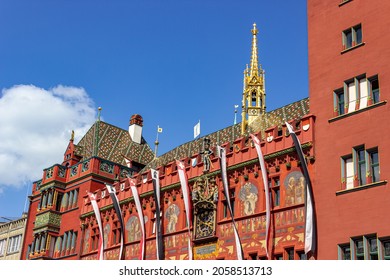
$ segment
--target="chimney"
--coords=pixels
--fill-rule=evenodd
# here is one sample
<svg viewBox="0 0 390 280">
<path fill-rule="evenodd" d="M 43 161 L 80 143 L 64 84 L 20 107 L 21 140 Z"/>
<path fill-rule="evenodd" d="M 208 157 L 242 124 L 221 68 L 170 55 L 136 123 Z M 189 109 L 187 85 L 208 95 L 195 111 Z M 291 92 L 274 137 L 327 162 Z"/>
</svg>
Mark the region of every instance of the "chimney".
<svg viewBox="0 0 390 280">
<path fill-rule="evenodd" d="M 141 115 L 135 114 L 130 118 L 129 133 L 131 138 L 133 142 L 135 142 L 139 144 L 141 144 L 142 135 L 143 119 Z"/>
</svg>

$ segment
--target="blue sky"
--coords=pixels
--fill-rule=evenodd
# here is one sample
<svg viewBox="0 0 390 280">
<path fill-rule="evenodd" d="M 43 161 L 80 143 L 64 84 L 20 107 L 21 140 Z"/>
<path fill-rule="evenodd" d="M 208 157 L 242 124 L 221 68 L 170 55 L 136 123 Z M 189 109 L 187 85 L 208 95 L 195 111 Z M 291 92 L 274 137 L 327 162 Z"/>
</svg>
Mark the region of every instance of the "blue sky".
<svg viewBox="0 0 390 280">
<path fill-rule="evenodd" d="M 0 216 L 11 217 L 20 216 L 24 208 L 27 193 L 31 192 L 31 182 L 40 179 L 43 169 L 61 161 L 72 129 L 76 130 L 76 140 L 80 139 L 96 118 L 98 106 L 102 107 L 102 120 L 127 130 L 130 116 L 136 113 L 144 117 L 143 137 L 153 146 L 158 125 L 164 129 L 159 136 L 159 155 L 193 139 L 193 126 L 201 120 L 201 136 L 234 124 L 234 105 L 241 102 L 243 70 L 250 61 L 252 23 L 256 22 L 258 30 L 259 59 L 266 73 L 267 112 L 308 96 L 307 37 L 306 0 L 267 1 L 263 0 L 223 1 L 209 0 L 193 1 L 179 0 L 151 1 L 115 0 L 111 1 L 85 0 L 75 1 L 56 0 L 1 0 L 0 6 Z"/>
</svg>

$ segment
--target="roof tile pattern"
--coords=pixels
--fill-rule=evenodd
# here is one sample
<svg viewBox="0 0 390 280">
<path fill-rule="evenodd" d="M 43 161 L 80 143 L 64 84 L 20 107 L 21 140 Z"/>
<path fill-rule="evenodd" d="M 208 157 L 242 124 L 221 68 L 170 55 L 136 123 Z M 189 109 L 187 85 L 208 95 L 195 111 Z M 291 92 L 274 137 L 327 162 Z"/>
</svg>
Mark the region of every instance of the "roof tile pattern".
<svg viewBox="0 0 390 280">
<path fill-rule="evenodd" d="M 136 143 L 132 141 L 128 131 L 122 129 L 104 122 L 102 121 L 98 121 L 91 127 L 77 145 L 81 156 L 84 158 L 88 158 L 93 156 L 96 143 L 96 137 L 98 140 L 98 151 L 97 156 L 104 159 L 123 165 L 126 165 L 123 155 L 134 161 L 145 165 L 154 159 L 154 153 L 143 138 L 141 144 Z M 98 137 L 95 136 L 98 131 Z"/>
<path fill-rule="evenodd" d="M 193 156 L 203 150 L 203 138 L 208 137 L 211 141 L 211 148 L 228 142 L 230 143 L 234 142 L 237 138 L 241 137 L 241 124 L 237 124 L 225 128 L 210 134 L 203 137 L 181 145 L 155 159 L 146 166 L 142 171 L 146 171 L 151 168 L 155 168 L 161 165 L 164 165 L 176 159 L 182 159 Z M 285 121 L 298 120 L 303 116 L 309 114 L 309 98 L 307 98 L 269 112 L 262 116 L 257 117 L 252 123 L 249 128 L 250 132 L 256 132 L 261 131 L 262 133 L 267 129 L 271 127 L 284 125 Z"/>
</svg>

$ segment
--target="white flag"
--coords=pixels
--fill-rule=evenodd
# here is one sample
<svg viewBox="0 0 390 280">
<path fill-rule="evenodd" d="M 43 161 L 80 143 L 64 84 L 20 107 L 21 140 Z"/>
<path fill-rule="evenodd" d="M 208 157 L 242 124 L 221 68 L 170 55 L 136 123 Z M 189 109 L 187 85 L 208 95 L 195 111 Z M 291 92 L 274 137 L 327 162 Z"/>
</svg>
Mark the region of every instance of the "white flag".
<svg viewBox="0 0 390 280">
<path fill-rule="evenodd" d="M 269 258 L 268 246 L 269 242 L 270 224 L 270 217 L 271 219 L 270 212 L 270 199 L 268 183 L 268 177 L 265 165 L 263 154 L 261 150 L 260 143 L 260 141 L 255 135 L 251 134 L 250 135 L 255 145 L 255 148 L 257 152 L 260 165 L 262 173 L 263 183 L 265 192 L 266 212 L 266 241 L 265 245 L 267 258 Z"/>
<path fill-rule="evenodd" d="M 140 198 L 138 192 L 136 185 L 136 180 L 128 177 L 129 184 L 132 192 L 139 218 L 139 222 L 140 224 L 141 230 L 140 249 L 140 254 L 139 258 L 140 260 L 144 260 L 145 256 L 145 225 Z"/>
<path fill-rule="evenodd" d="M 293 129 L 293 128 L 290 124 L 286 122 L 286 125 L 291 136 L 300 161 L 302 170 L 305 178 L 305 185 L 306 183 L 305 192 L 305 238 L 304 242 L 305 250 L 305 254 L 308 254 L 310 252 L 314 253 L 316 249 L 316 221 L 315 217 L 314 208 L 313 194 L 311 182 L 305 157 L 299 140 Z"/>
<path fill-rule="evenodd" d="M 200 134 L 200 119 L 199 121 L 194 127 L 194 138 L 198 137 Z"/>
<path fill-rule="evenodd" d="M 231 217 L 234 231 L 237 254 L 238 261 L 239 260 L 243 260 L 243 251 L 240 239 L 238 232 L 237 226 L 235 222 L 233 209 L 230 200 L 227 172 L 226 155 L 226 150 L 225 148 L 218 145 L 217 146 L 218 157 L 220 158 L 221 174 L 223 184 L 224 192 L 226 199 L 227 204 Z"/>
<path fill-rule="evenodd" d="M 160 260 L 164 259 L 163 245 L 162 236 L 161 226 L 160 205 L 160 191 L 161 193 L 160 186 L 159 175 L 159 171 L 150 168 L 153 186 L 155 203 L 156 203 L 155 209 L 156 209 L 155 213 L 156 221 L 155 219 L 156 233 L 156 256 L 158 260 Z"/>
<path fill-rule="evenodd" d="M 188 185 L 188 181 L 186 173 L 184 164 L 180 161 L 176 159 L 176 163 L 182 191 L 185 210 L 186 212 L 186 216 L 188 231 L 188 258 L 189 260 L 193 260 L 192 247 L 191 242 L 191 225 L 192 217 L 191 213 L 192 211 L 191 207 L 190 190 Z"/>
</svg>

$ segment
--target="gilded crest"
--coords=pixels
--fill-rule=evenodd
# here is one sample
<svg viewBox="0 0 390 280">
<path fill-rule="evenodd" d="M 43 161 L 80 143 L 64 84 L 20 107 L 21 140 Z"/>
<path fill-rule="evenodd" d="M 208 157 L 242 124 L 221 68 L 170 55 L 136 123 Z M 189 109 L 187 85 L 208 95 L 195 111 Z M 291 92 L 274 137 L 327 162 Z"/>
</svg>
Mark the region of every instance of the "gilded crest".
<svg viewBox="0 0 390 280">
<path fill-rule="evenodd" d="M 200 240 L 208 240 L 215 237 L 216 217 L 216 204 L 218 200 L 218 188 L 216 184 L 215 178 L 209 178 L 206 176 L 200 176 L 193 186 L 192 197 L 194 204 L 194 212 L 195 222 L 194 239 L 199 241 Z"/>
</svg>

